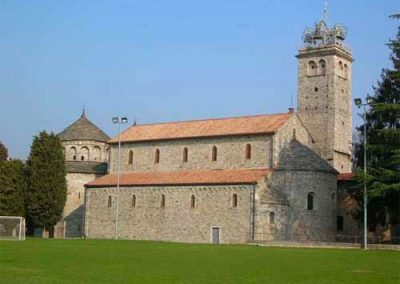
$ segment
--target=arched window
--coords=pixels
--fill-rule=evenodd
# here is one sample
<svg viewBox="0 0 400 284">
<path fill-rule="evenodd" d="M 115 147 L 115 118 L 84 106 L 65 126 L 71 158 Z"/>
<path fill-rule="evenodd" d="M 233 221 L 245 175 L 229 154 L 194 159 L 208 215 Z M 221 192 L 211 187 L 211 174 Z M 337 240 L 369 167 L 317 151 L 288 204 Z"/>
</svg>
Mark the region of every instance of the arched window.
<svg viewBox="0 0 400 284">
<path fill-rule="evenodd" d="M 183 150 L 183 162 L 188 162 L 188 148 L 185 147 Z"/>
<path fill-rule="evenodd" d="M 318 70 L 316 63 L 313 61 L 309 61 L 308 66 L 308 74 L 309 76 L 313 76 L 317 75 L 317 71 L 318 73 L 317 68 Z"/>
<path fill-rule="evenodd" d="M 165 206 L 165 196 L 163 193 L 161 196 L 161 204 L 160 204 L 163 209 Z"/>
<path fill-rule="evenodd" d="M 325 75 L 326 69 L 326 62 L 324 60 L 320 60 L 319 63 L 319 74 L 321 75 Z"/>
<path fill-rule="evenodd" d="M 246 147 L 245 156 L 247 160 L 250 160 L 252 155 L 252 149 L 251 144 L 247 144 Z"/>
<path fill-rule="evenodd" d="M 108 196 L 108 206 L 107 204 L 108 208 L 110 208 L 112 207 L 112 197 L 110 196 Z"/>
<path fill-rule="evenodd" d="M 74 162 L 77 158 L 77 151 L 76 147 L 71 147 L 69 151 L 69 158 L 70 160 L 74 160 Z"/>
<path fill-rule="evenodd" d="M 80 155 L 81 153 L 81 161 L 85 161 L 89 160 L 89 151 L 88 147 L 84 146 L 83 148 L 82 146 L 80 153 L 81 151 Z"/>
<path fill-rule="evenodd" d="M 307 199 L 307 210 L 314 210 L 314 204 L 315 206 L 314 202 L 315 194 L 314 192 L 310 192 L 309 194 L 308 192 Z"/>
<path fill-rule="evenodd" d="M 274 212 L 270 212 L 269 215 L 269 223 L 271 224 L 275 224 L 275 213 Z"/>
<path fill-rule="evenodd" d="M 128 164 L 131 165 L 133 164 L 133 152 L 134 151 L 130 150 L 128 156 Z"/>
<path fill-rule="evenodd" d="M 92 158 L 93 161 L 101 161 L 101 148 L 99 146 L 95 146 L 93 149 Z"/>
<path fill-rule="evenodd" d="M 213 146 L 212 151 L 212 161 L 217 161 L 217 147 L 215 146 Z"/>
<path fill-rule="evenodd" d="M 191 195 L 190 207 L 193 208 L 195 208 L 196 204 L 196 200 L 194 195 Z"/>
<path fill-rule="evenodd" d="M 238 204 L 238 197 L 236 193 L 232 195 L 232 207 L 236 208 Z"/>
<path fill-rule="evenodd" d="M 339 61 L 339 74 L 340 76 L 344 76 L 344 69 L 343 62 L 341 61 Z"/>
<path fill-rule="evenodd" d="M 131 206 L 131 207 L 135 208 L 136 206 L 136 195 L 132 195 Z"/>
<path fill-rule="evenodd" d="M 159 163 L 160 161 L 160 151 L 161 150 L 157 149 L 155 151 L 155 163 Z"/>
<path fill-rule="evenodd" d="M 348 76 L 348 68 L 347 64 L 344 64 L 344 76 L 347 80 Z"/>
</svg>

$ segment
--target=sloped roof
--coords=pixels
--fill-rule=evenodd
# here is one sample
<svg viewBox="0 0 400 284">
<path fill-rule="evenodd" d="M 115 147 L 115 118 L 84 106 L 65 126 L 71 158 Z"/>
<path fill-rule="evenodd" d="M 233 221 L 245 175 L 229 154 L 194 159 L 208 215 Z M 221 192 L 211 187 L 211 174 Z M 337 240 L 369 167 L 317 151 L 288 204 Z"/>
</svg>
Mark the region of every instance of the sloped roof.
<svg viewBox="0 0 400 284">
<path fill-rule="evenodd" d="M 106 142 L 111 138 L 94 124 L 86 117 L 84 112 L 81 117 L 76 121 L 69 126 L 60 133 L 58 135 L 62 141 L 83 140 L 89 140 L 102 142 Z"/>
<path fill-rule="evenodd" d="M 341 173 L 337 175 L 337 180 L 340 181 L 348 181 L 352 180 L 355 175 L 354 173 Z"/>
<path fill-rule="evenodd" d="M 290 113 L 264 115 L 248 116 L 228 118 L 212 119 L 165 123 L 155 124 L 134 125 L 121 134 L 121 142 L 153 141 L 158 140 L 165 140 L 191 138 L 225 136 L 261 134 L 270 134 L 274 133 L 285 124 L 294 112 L 288 112 Z M 108 142 L 110 143 L 118 143 L 118 136 Z"/>
<path fill-rule="evenodd" d="M 243 169 L 221 170 L 197 170 L 181 172 L 151 172 L 129 173 L 122 173 L 120 176 L 120 186 L 140 186 L 163 185 L 205 185 L 210 184 L 214 185 L 219 184 L 251 184 L 256 182 L 262 178 L 267 176 L 273 170 L 265 168 L 261 168 L 257 169 Z M 110 174 L 97 179 L 87 184 L 86 187 L 105 187 L 116 186 L 117 182 L 117 174 Z"/>
<path fill-rule="evenodd" d="M 99 174 L 106 174 L 108 169 L 108 164 L 106 163 L 93 162 L 81 161 L 66 161 L 65 164 L 67 173 L 78 173 Z"/>
<path fill-rule="evenodd" d="M 293 170 L 317 171 L 328 172 L 338 174 L 335 168 L 333 167 L 326 161 L 319 156 L 313 151 L 306 146 L 302 144 L 295 139 L 293 139 L 284 147 L 279 155 L 278 162 L 276 169 Z"/>
</svg>

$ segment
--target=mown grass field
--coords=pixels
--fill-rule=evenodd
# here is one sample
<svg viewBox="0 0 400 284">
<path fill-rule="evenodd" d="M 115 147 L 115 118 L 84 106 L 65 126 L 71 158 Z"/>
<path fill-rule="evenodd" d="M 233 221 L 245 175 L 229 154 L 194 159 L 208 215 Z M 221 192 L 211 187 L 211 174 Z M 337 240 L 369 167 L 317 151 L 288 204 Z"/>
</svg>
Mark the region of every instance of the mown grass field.
<svg viewBox="0 0 400 284">
<path fill-rule="evenodd" d="M 270 248 L 250 246 L 224 246 L 196 245 L 127 241 L 67 240 L 50 240 L 30 239 L 24 242 L 0 242 L 0 283 L 22 283 L 26 284 L 45 283 L 274 283 L 336 283 L 340 284 L 351 283 L 368 284 L 400 283 L 400 253 L 392 251 L 376 251 L 317 249 Z"/>
</svg>

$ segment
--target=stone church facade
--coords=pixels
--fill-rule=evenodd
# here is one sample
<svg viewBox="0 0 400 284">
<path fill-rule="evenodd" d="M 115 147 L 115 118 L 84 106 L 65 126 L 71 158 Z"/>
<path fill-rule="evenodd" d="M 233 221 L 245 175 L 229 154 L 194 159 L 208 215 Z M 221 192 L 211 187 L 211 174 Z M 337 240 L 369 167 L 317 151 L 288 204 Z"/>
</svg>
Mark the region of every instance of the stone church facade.
<svg viewBox="0 0 400 284">
<path fill-rule="evenodd" d="M 82 164 L 86 161 L 75 161 L 74 157 L 86 159 L 85 151 L 77 152 L 84 147 L 100 147 L 100 160 L 89 161 L 93 163 L 105 162 L 108 156 L 108 171 L 90 172 L 69 171 L 69 187 L 77 181 L 75 193 L 83 194 L 82 183 L 86 186 L 84 200 L 73 200 L 69 195 L 65 215 L 78 205 L 82 208 L 80 220 L 86 238 L 154 240 L 199 243 L 245 243 L 251 241 L 280 240 L 301 241 L 335 241 L 338 220 L 350 225 L 351 216 L 347 216 L 343 204 L 344 193 L 338 191 L 338 178 L 340 186 L 351 171 L 351 66 L 353 59 L 350 51 L 343 43 L 347 32 L 339 24 L 330 29 L 323 20 L 304 33 L 304 47 L 298 51 L 298 112 L 291 109 L 287 113 L 167 123 L 135 125 L 129 128 L 119 136 L 109 140 L 104 138 L 63 139 L 67 163 Z M 118 147 L 119 137 L 121 142 L 120 176 L 118 180 Z"/>
</svg>

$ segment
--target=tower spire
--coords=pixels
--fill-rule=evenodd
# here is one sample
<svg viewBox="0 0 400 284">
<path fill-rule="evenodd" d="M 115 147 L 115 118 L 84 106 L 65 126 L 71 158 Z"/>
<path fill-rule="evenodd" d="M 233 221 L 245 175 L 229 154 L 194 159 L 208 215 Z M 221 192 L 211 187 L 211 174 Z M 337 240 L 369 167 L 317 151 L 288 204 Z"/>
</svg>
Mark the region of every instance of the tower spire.
<svg viewBox="0 0 400 284">
<path fill-rule="evenodd" d="M 86 116 L 85 113 L 85 106 L 83 106 L 82 113 L 81 117 L 85 117 Z"/>
</svg>

